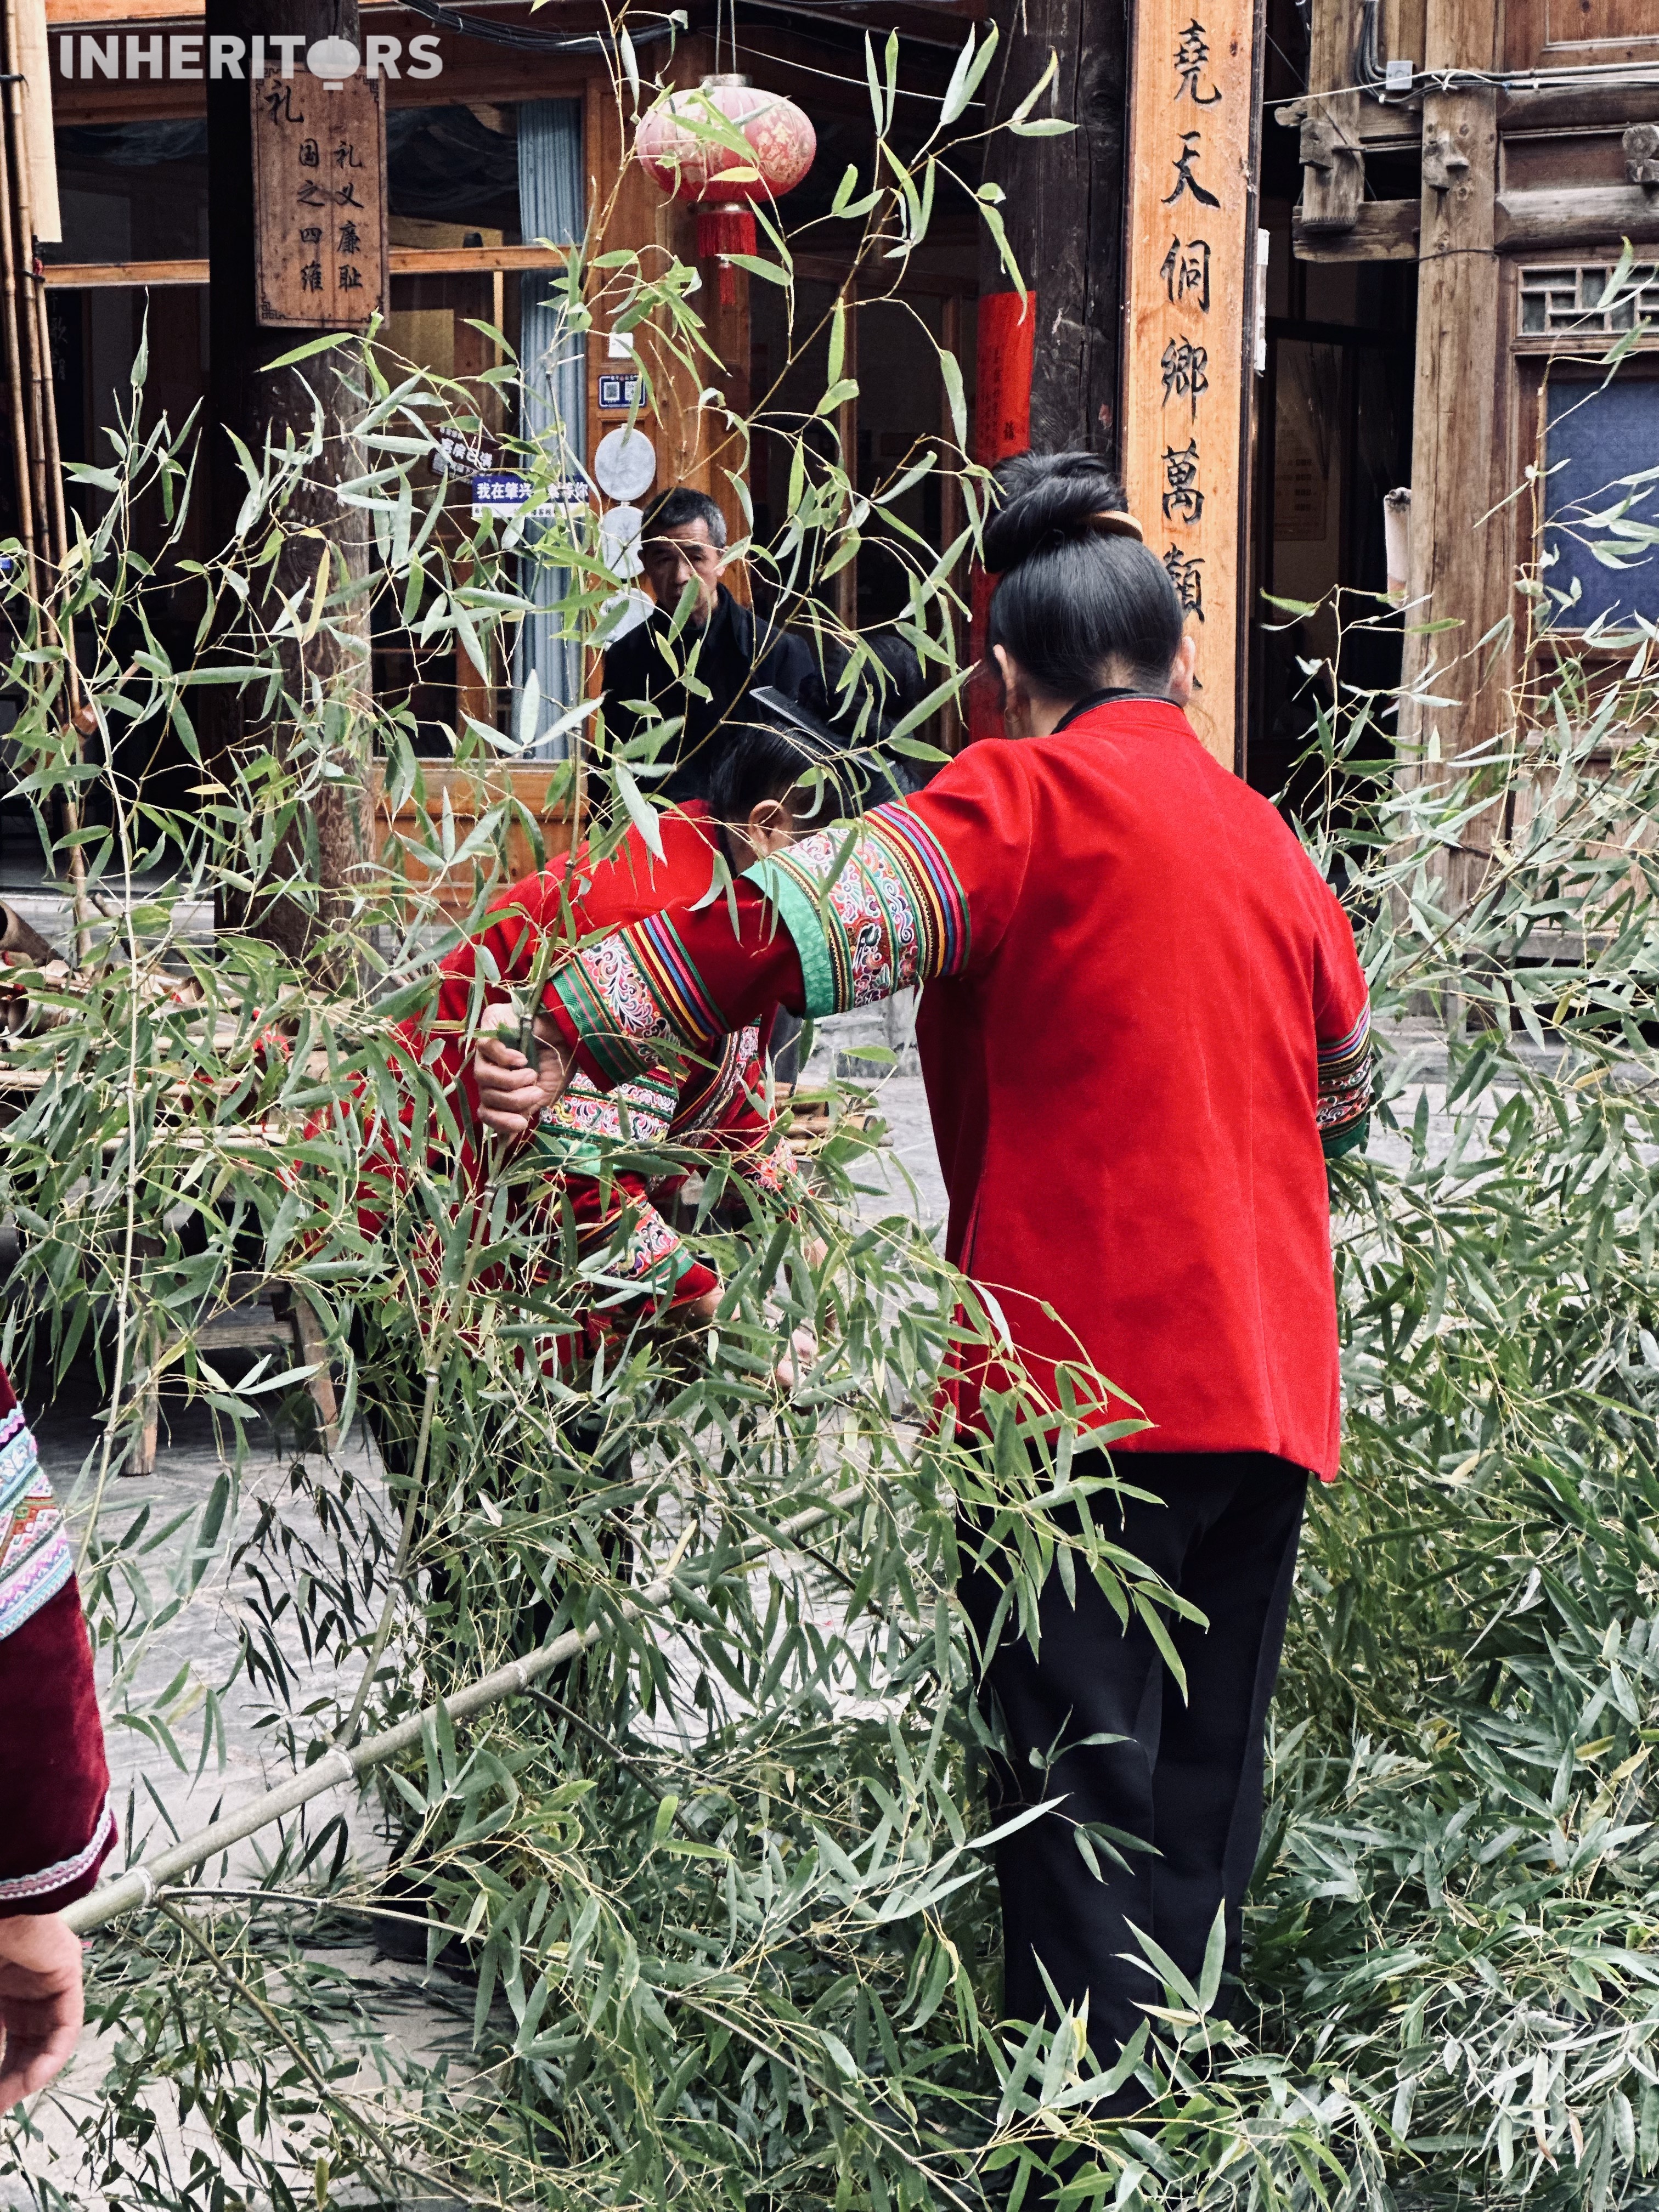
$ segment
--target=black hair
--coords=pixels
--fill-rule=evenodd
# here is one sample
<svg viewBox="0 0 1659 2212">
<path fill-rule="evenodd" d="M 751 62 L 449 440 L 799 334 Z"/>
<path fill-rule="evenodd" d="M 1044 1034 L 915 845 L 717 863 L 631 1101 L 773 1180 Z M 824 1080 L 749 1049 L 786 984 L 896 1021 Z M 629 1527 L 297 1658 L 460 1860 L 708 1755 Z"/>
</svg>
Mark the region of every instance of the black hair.
<svg viewBox="0 0 1659 2212">
<path fill-rule="evenodd" d="M 710 775 L 709 804 L 716 823 L 739 827 L 746 823 L 754 808 L 769 799 L 783 798 L 805 782 L 811 782 L 805 802 L 812 827 L 820 827 L 861 811 L 845 762 L 832 743 L 826 744 L 805 728 L 777 719 L 727 726 L 725 743 Z"/>
<path fill-rule="evenodd" d="M 658 494 L 648 504 L 643 515 L 641 531 L 641 544 L 673 529 L 701 521 L 706 524 L 710 539 L 716 548 L 724 549 L 728 542 L 726 518 L 715 501 L 706 493 L 689 486 L 674 485 Z"/>
<path fill-rule="evenodd" d="M 822 638 L 820 665 L 802 690 L 801 702 L 821 721 L 825 736 L 846 751 L 849 775 L 869 806 L 920 787 L 928 770 L 907 757 L 891 757 L 883 750 L 893 729 L 925 696 L 927 684 L 918 655 L 908 643 L 890 631 L 879 629 L 860 639 L 865 655 L 848 682 L 846 674 L 854 654 L 836 638 Z"/>
<path fill-rule="evenodd" d="M 826 720 L 848 744 L 873 746 L 925 696 L 926 684 L 919 658 L 908 643 L 889 630 L 878 630 L 860 637 L 864 656 L 849 684 L 846 673 L 854 654 L 837 639 L 824 638 L 822 648 L 822 691 Z"/>
<path fill-rule="evenodd" d="M 1102 687 L 1111 663 L 1120 663 L 1137 686 L 1162 694 L 1182 635 L 1183 615 L 1164 566 L 1152 550 L 1130 535 L 1104 534 L 1093 525 L 1096 515 L 1125 507 L 1123 489 L 1093 454 L 1074 452 L 1054 455 L 1019 454 L 994 471 L 1001 500 L 984 528 L 983 547 L 986 567 L 999 576 L 989 608 L 987 648 L 1001 644 L 1043 697 L 1071 702 Z"/>
</svg>

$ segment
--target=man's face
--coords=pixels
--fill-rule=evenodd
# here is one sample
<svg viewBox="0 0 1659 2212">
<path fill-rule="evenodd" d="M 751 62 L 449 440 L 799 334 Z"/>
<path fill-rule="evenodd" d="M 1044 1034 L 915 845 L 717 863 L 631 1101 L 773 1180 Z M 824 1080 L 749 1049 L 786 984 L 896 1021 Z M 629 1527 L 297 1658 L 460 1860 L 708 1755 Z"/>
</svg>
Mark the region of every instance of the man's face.
<svg viewBox="0 0 1659 2212">
<path fill-rule="evenodd" d="M 644 575 L 658 606 L 673 611 L 689 580 L 696 580 L 699 597 L 691 619 L 699 626 L 707 623 L 715 606 L 721 554 L 712 540 L 706 520 L 699 519 L 654 534 L 646 540 L 641 550 Z"/>
</svg>

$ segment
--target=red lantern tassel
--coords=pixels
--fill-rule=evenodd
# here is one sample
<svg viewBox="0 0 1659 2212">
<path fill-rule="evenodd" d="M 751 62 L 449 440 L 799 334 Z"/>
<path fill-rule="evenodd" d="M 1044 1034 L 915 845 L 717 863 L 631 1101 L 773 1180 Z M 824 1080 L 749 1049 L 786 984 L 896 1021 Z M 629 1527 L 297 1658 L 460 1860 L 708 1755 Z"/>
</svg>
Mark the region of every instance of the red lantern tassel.
<svg viewBox="0 0 1659 2212">
<path fill-rule="evenodd" d="M 698 209 L 697 252 L 700 258 L 718 258 L 720 261 L 720 297 L 722 306 L 733 306 L 736 301 L 735 274 L 726 257 L 734 253 L 754 254 L 757 249 L 757 232 L 754 216 L 748 208 L 738 204 L 724 203 Z"/>
</svg>

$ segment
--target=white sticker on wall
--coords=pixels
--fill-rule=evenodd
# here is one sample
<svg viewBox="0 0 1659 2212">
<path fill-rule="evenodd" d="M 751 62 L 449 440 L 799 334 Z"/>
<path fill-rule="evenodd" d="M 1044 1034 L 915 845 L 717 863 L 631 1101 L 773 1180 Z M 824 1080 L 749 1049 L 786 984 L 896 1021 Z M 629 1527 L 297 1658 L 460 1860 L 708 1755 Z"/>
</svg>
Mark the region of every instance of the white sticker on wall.
<svg viewBox="0 0 1659 2212">
<path fill-rule="evenodd" d="M 601 554 L 606 567 L 619 578 L 630 578 L 641 574 L 643 564 L 639 542 L 643 522 L 643 511 L 633 505 L 621 505 L 605 511 L 600 520 Z"/>
<path fill-rule="evenodd" d="M 602 650 L 647 622 L 653 610 L 653 602 L 648 594 L 635 588 L 614 593 L 603 603 L 591 641 L 592 647 Z"/>
<path fill-rule="evenodd" d="M 657 454 L 651 439 L 637 428 L 619 426 L 602 437 L 594 453 L 593 474 L 601 489 L 611 499 L 626 501 L 636 500 L 650 489 L 657 472 Z"/>
</svg>

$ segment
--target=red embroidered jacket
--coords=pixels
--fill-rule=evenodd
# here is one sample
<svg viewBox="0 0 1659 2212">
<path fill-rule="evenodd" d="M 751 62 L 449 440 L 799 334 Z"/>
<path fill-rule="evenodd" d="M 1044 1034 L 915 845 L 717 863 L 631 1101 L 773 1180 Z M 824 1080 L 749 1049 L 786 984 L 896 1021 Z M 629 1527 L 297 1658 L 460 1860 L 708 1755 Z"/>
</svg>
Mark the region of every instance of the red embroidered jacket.
<svg viewBox="0 0 1659 2212">
<path fill-rule="evenodd" d="M 36 1454 L 34 1442 L 3 1370 L 0 1370 L 0 1916 L 53 1912 L 89 1891 L 115 1838 L 103 1740 L 89 1643 L 73 1573 L 67 1533 Z"/>
<path fill-rule="evenodd" d="M 546 1000 L 591 1079 L 614 1085 L 676 1046 L 696 1048 L 774 999 L 815 1015 L 870 1002 L 926 979 L 917 1036 L 951 1206 L 948 1253 L 995 1304 L 1028 1382 L 1050 1406 L 1069 1388 L 1094 1424 L 1145 1417 L 1125 1449 L 1270 1452 L 1333 1478 L 1337 1466 L 1340 1389 L 1325 1157 L 1364 1140 L 1371 1079 L 1366 988 L 1342 908 L 1274 808 L 1208 757 L 1179 709 L 1165 701 L 1095 705 L 1048 739 L 975 743 L 920 794 L 820 834 L 748 872 L 734 931 L 725 902 L 642 919 L 557 973 Z M 981 1388 L 1007 1384 L 1006 1352 L 966 1356 L 952 1394 L 971 1419 Z"/>
<path fill-rule="evenodd" d="M 775 1008 L 766 1007 L 693 1068 L 644 1065 L 610 1092 L 576 1082 L 546 1115 L 534 1140 L 549 1169 L 552 1192 L 568 1202 L 575 1223 L 578 1261 L 592 1268 L 599 1294 L 612 1300 L 632 1287 L 665 1308 L 688 1303 L 717 1286 L 715 1273 L 688 1250 L 660 1208 L 684 1177 L 647 1178 L 629 1156 L 665 1145 L 722 1152 L 757 1188 L 787 1193 L 792 1180 L 786 1153 L 765 1145 L 771 1130 L 763 1040 Z M 471 1065 L 479 999 L 530 979 L 544 939 L 565 947 L 658 910 L 700 899 L 712 884 L 714 847 L 706 805 L 695 802 L 661 818 L 663 856 L 659 860 L 634 829 L 608 860 L 595 863 L 585 849 L 512 886 L 492 901 L 484 928 L 441 961 L 438 1000 L 431 1012 L 401 1024 L 401 1034 L 411 1060 L 439 1048 L 430 1066 L 443 1088 L 465 1102 L 469 1126 L 462 1133 L 463 1168 L 470 1181 L 480 1172 L 471 1135 L 477 1103 Z M 383 1189 L 370 1193 L 365 1222 L 371 1227 L 397 1171 L 382 1154 L 370 1170 Z"/>
</svg>

